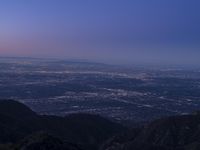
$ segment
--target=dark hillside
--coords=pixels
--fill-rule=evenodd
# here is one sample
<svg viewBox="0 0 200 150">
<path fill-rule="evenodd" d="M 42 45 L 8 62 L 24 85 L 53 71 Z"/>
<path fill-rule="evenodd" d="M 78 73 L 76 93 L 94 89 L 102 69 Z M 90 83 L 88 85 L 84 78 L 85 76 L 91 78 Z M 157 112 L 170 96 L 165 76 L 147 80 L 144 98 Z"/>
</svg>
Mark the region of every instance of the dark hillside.
<svg viewBox="0 0 200 150">
<path fill-rule="evenodd" d="M 0 101 L 0 142 L 3 143 L 11 143 L 9 142 L 15 143 L 27 136 L 34 133 L 42 131 L 49 133 L 69 142 L 79 144 L 88 149 L 95 149 L 107 139 L 117 133 L 122 132 L 125 128 L 118 124 L 112 122 L 99 116 L 94 115 L 84 114 L 69 115 L 65 117 L 49 116 L 42 116 L 38 115 L 24 105 L 18 102 L 10 100 L 6 100 L 4 101 Z"/>
<path fill-rule="evenodd" d="M 193 115 L 187 115 L 170 117 L 157 120 L 151 123 L 145 127 L 143 128 L 133 130 L 128 133 L 128 134 L 117 136 L 111 139 L 104 145 L 102 149 L 107 150 L 199 150 L 200 140 L 200 116 L 199 114 L 195 114 Z"/>
</svg>

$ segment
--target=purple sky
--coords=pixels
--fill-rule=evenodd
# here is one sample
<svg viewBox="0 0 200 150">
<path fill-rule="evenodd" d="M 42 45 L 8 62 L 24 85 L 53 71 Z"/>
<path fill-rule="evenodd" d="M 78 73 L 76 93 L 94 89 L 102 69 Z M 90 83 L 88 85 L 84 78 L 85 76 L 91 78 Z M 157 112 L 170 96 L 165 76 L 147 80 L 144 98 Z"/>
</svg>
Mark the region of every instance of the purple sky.
<svg viewBox="0 0 200 150">
<path fill-rule="evenodd" d="M 129 63 L 142 62 L 165 63 L 194 64 L 200 64 L 200 8 L 200 0 L 0 0 L 0 56 L 17 56 L 40 57 L 52 57 L 72 59 L 87 59 L 93 61 L 100 61 L 114 63 Z"/>
</svg>

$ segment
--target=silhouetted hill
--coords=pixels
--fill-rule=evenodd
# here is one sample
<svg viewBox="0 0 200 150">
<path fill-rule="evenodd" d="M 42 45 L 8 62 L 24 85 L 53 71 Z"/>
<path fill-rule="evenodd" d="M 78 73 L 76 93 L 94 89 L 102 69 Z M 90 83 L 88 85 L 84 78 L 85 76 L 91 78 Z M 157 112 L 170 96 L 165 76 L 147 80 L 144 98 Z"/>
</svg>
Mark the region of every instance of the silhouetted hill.
<svg viewBox="0 0 200 150">
<path fill-rule="evenodd" d="M 4 101 L 0 101 L 0 143 L 4 144 L 7 143 L 14 143 L 18 142 L 28 135 L 38 132 L 42 131 L 50 134 L 60 138 L 65 141 L 67 141 L 70 143 L 75 143 L 79 145 L 82 145 L 83 149 L 95 149 L 107 139 L 115 134 L 125 130 L 125 128 L 118 124 L 112 122 L 99 116 L 94 115 L 84 114 L 69 115 L 65 117 L 49 116 L 42 116 L 38 115 L 24 105 L 18 102 L 10 100 L 6 100 Z"/>
<path fill-rule="evenodd" d="M 24 105 L 15 101 L 7 101 L 0 101 L 0 150 L 94 150 L 100 148 L 102 150 L 200 150 L 200 113 L 194 113 L 190 115 L 176 116 L 156 120 L 146 125 L 128 130 L 120 125 L 96 115 L 82 114 L 73 114 L 65 117 L 49 116 L 44 116 L 38 115 Z"/>
<path fill-rule="evenodd" d="M 11 117 L 19 119 L 20 118 L 27 118 L 31 117 L 31 118 L 37 115 L 37 114 L 30 109 L 26 106 L 21 103 L 18 102 L 13 100 L 1 100 L 0 103 L 0 114 L 1 114 Z"/>
<path fill-rule="evenodd" d="M 128 132 L 128 134 L 122 134 L 111 139 L 106 142 L 102 148 L 102 149 L 107 150 L 199 150 L 200 142 L 200 114 L 195 114 L 197 115 L 187 115 L 171 117 L 166 118 L 157 120 L 142 128 L 138 129 L 132 129 L 134 130 Z"/>
<path fill-rule="evenodd" d="M 11 147 L 12 149 L 19 150 L 82 150 L 78 145 L 67 142 L 65 142 L 58 138 L 53 136 L 46 133 L 36 133 L 32 135 L 27 137 L 21 141 Z"/>
</svg>

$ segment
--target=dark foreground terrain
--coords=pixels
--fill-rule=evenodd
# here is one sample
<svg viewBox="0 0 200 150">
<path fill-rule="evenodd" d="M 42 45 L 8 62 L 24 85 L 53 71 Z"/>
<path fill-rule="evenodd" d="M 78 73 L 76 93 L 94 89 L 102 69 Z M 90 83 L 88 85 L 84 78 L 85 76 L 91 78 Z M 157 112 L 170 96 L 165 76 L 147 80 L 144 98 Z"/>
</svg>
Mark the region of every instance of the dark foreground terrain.
<svg viewBox="0 0 200 150">
<path fill-rule="evenodd" d="M 80 114 L 74 115 L 69 115 L 65 117 L 47 116 L 42 116 L 38 115 L 32 111 L 24 105 L 18 102 L 9 100 L 0 101 L 0 141 L 4 150 L 6 146 L 8 149 L 39 150 L 57 150 L 61 149 L 65 150 L 93 149 L 97 149 L 102 142 L 115 134 L 125 130 L 121 125 L 111 122 L 110 121 L 95 115 Z"/>
<path fill-rule="evenodd" d="M 104 150 L 200 150 L 200 115 L 198 112 L 188 115 L 177 116 L 156 120 L 151 123 L 128 129 L 116 123 L 110 121 L 99 116 L 94 115 L 82 114 L 69 115 L 65 117 L 45 116 L 38 115 L 34 112 L 24 105 L 18 102 L 10 100 L 2 100 L 0 103 L 0 149 L 3 150 L 93 150 L 97 149 Z"/>
</svg>

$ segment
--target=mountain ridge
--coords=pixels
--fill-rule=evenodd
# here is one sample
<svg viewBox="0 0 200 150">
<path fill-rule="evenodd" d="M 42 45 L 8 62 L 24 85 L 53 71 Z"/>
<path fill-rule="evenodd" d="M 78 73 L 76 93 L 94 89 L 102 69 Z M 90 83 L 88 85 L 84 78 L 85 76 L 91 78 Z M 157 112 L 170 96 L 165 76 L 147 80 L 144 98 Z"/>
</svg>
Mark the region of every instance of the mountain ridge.
<svg viewBox="0 0 200 150">
<path fill-rule="evenodd" d="M 120 135 L 116 136 L 108 141 L 106 143 L 101 149 L 104 150 L 199 150 L 200 142 L 200 115 L 198 114 L 192 114 L 188 115 L 172 116 L 170 117 L 158 119 L 145 126 L 128 132 L 128 135 Z"/>
<path fill-rule="evenodd" d="M 0 143 L 4 144 L 5 143 L 15 143 L 32 134 L 43 131 L 50 134 L 60 138 L 71 143 L 76 143 L 81 145 L 85 149 L 97 149 L 98 145 L 100 145 L 105 140 L 116 133 L 123 131 L 126 128 L 118 124 L 110 121 L 99 116 L 86 114 L 67 115 L 66 117 L 51 116 L 39 115 L 34 112 L 26 106 L 16 101 L 10 100 L 1 100 L 0 103 Z"/>
<path fill-rule="evenodd" d="M 108 120 L 97 115 L 85 114 L 72 114 L 64 117 L 40 115 L 37 114 L 23 104 L 12 100 L 0 101 L 0 150 L 50 150 L 48 149 L 57 150 L 130 150 L 200 150 L 200 113 L 198 112 L 188 115 L 172 116 L 155 120 L 151 122 L 137 127 L 127 128 L 117 123 Z"/>
</svg>

